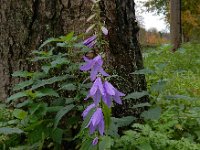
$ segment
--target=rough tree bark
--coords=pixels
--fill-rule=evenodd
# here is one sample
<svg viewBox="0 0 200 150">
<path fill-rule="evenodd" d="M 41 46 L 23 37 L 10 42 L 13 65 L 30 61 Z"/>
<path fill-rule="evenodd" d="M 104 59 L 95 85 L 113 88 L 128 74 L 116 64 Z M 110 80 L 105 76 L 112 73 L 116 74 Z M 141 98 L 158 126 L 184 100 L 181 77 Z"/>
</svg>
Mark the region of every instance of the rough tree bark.
<svg viewBox="0 0 200 150">
<path fill-rule="evenodd" d="M 172 51 L 176 51 L 180 46 L 181 42 L 181 36 L 182 38 L 181 31 L 181 0 L 170 0 L 170 29 L 171 43 L 173 47 L 172 46 Z"/>
<path fill-rule="evenodd" d="M 135 6 L 134 0 L 104 0 L 101 4 L 101 9 L 103 10 L 105 19 L 109 29 L 109 49 L 107 57 L 108 57 L 108 64 L 111 69 L 113 73 L 121 76 L 113 82 L 118 86 L 120 90 L 127 94 L 136 91 L 142 91 L 146 90 L 146 83 L 144 75 L 131 75 L 131 73 L 137 70 L 143 69 L 143 63 L 140 45 L 138 44 L 137 34 L 139 30 L 138 25 L 136 21 L 135 12 L 134 6 Z M 113 112 L 115 116 L 119 117 L 132 115 L 137 116 L 141 113 L 142 109 L 135 109 L 131 108 L 137 103 L 147 102 L 149 97 L 145 96 L 140 99 L 136 100 L 129 100 L 123 101 L 123 105 L 117 106 L 116 105 Z"/>
<path fill-rule="evenodd" d="M 67 33 L 75 29 L 84 29 L 84 25 L 86 21 L 86 17 L 89 15 L 90 9 L 87 9 L 88 5 L 84 0 L 13 0 L 0 0 L 0 101 L 4 101 L 11 93 L 11 88 L 15 83 L 19 82 L 19 79 L 14 79 L 11 75 L 14 71 L 19 70 L 26 70 L 24 69 L 32 70 L 32 65 L 27 63 L 27 58 L 32 50 L 36 49 L 43 41 L 50 37 L 56 37 Z"/>
</svg>

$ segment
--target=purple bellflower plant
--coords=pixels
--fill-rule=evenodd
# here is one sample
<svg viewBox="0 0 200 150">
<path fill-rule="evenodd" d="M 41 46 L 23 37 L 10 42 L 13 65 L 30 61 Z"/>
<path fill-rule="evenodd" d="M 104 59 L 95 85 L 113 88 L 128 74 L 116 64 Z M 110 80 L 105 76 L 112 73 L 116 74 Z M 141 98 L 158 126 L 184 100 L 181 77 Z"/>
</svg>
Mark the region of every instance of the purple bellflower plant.
<svg viewBox="0 0 200 150">
<path fill-rule="evenodd" d="M 88 47 L 91 48 L 96 44 L 96 41 L 97 35 L 94 35 L 90 37 L 83 41 L 83 44 Z"/>
<path fill-rule="evenodd" d="M 102 26 L 101 29 L 104 35 L 108 35 L 108 29 L 106 27 Z"/>
<path fill-rule="evenodd" d="M 97 127 L 101 136 L 102 135 L 103 137 L 104 129 L 104 119 L 103 115 L 102 110 L 101 108 L 97 108 L 93 115 L 92 116 L 87 126 L 86 125 L 86 129 L 88 126 L 90 130 L 90 134 L 93 134 Z"/>
<path fill-rule="evenodd" d="M 104 95 L 105 93 L 101 79 L 101 77 L 98 77 L 93 84 L 90 90 L 88 95 L 87 96 L 85 100 L 86 100 L 90 97 L 92 97 L 94 101 L 94 104 L 97 105 L 99 104 L 101 97 L 101 95 Z"/>
<path fill-rule="evenodd" d="M 98 137 L 97 137 L 93 140 L 92 144 L 95 145 L 98 143 Z"/>
<path fill-rule="evenodd" d="M 83 58 L 85 62 L 85 64 L 80 67 L 81 72 L 82 71 L 89 71 L 90 73 L 90 78 L 93 83 L 92 87 L 89 91 L 87 96 L 84 100 L 91 98 L 93 99 L 93 103 L 86 107 L 82 114 L 83 120 L 87 117 L 89 112 L 94 108 L 94 112 L 87 125 L 85 128 L 89 128 L 89 133 L 92 134 L 97 130 L 101 136 L 103 136 L 105 131 L 104 130 L 105 126 L 104 121 L 104 116 L 103 112 L 101 108 L 102 104 L 102 102 L 110 108 L 112 104 L 112 100 L 113 101 L 119 104 L 122 104 L 121 96 L 125 96 L 125 94 L 119 91 L 110 83 L 103 78 L 109 76 L 104 70 L 102 66 L 103 66 L 103 61 L 101 56 L 97 54 L 97 56 L 91 59 L 89 57 L 85 56 Z M 97 41 L 98 41 L 96 36 L 100 34 L 96 34 L 92 36 L 83 41 L 83 44 L 89 48 L 93 48 Z M 108 29 L 105 27 L 98 24 L 94 24 L 85 31 L 88 32 L 97 27 L 98 31 L 100 28 L 101 32 L 105 35 L 108 35 Z M 93 139 L 92 145 L 96 145 L 99 141 L 99 137 L 97 136 Z M 99 7 L 97 3 L 101 0 L 90 0 L 93 2 L 93 6 Z M 97 15 L 99 15 L 100 14 L 96 13 L 89 17 L 87 21 L 91 20 L 93 18 Z"/>
<path fill-rule="evenodd" d="M 95 104 L 93 103 L 87 107 L 87 108 L 83 111 L 82 116 L 84 120 L 85 118 L 92 108 L 95 108 Z"/>
<path fill-rule="evenodd" d="M 83 57 L 86 63 L 86 64 L 80 67 L 80 70 L 85 71 L 91 70 L 90 75 L 91 80 L 94 81 L 96 77 L 99 72 L 104 76 L 109 76 L 103 69 L 102 67 L 103 63 L 103 61 L 100 55 L 97 55 L 95 58 L 91 59 L 89 59 L 86 57 L 85 56 Z"/>
<path fill-rule="evenodd" d="M 105 93 L 106 94 L 102 95 L 102 98 L 105 104 L 109 107 L 111 107 L 112 102 L 112 98 L 116 103 L 121 104 L 122 104 L 122 101 L 120 97 L 123 96 L 125 96 L 125 94 L 119 91 L 115 88 L 114 88 L 112 84 L 107 81 L 105 81 L 104 84 L 104 89 Z"/>
</svg>

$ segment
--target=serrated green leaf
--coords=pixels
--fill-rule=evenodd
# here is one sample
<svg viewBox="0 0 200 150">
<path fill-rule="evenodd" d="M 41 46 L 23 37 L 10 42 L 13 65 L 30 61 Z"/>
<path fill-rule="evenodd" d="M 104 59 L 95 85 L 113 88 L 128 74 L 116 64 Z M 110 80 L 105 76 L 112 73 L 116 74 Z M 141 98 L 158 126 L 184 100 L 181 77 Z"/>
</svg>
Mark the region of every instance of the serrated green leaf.
<svg viewBox="0 0 200 150">
<path fill-rule="evenodd" d="M 47 107 L 47 112 L 57 112 L 62 109 L 63 109 L 63 106 L 55 106 L 53 107 Z"/>
<path fill-rule="evenodd" d="M 51 62 L 51 66 L 54 67 L 56 67 L 58 65 L 69 64 L 70 62 L 68 59 L 59 57 L 57 59 Z"/>
<path fill-rule="evenodd" d="M 51 65 L 45 64 L 47 65 L 44 65 L 40 68 L 47 74 L 48 74 L 50 69 L 51 69 Z"/>
<path fill-rule="evenodd" d="M 68 46 L 67 43 L 57 43 L 56 46 L 59 47 L 67 47 Z"/>
<path fill-rule="evenodd" d="M 152 106 L 148 103 L 142 103 L 135 105 L 131 108 L 138 108 L 143 107 L 147 107 Z"/>
<path fill-rule="evenodd" d="M 6 134 L 4 135 L 15 134 L 20 134 L 24 132 L 20 129 L 18 128 L 17 128 L 3 127 L 1 128 L 0 129 L 0 134 Z"/>
<path fill-rule="evenodd" d="M 17 71 L 13 73 L 12 76 L 15 77 L 30 77 L 34 74 L 33 73 L 26 71 Z"/>
<path fill-rule="evenodd" d="M 108 135 L 112 136 L 113 137 L 119 137 L 118 130 L 119 127 L 122 127 L 130 125 L 135 119 L 136 121 L 136 118 L 132 116 L 129 116 L 120 118 L 111 117 L 111 121 L 112 119 L 110 126 L 108 130 Z"/>
<path fill-rule="evenodd" d="M 40 115 L 41 116 L 46 114 L 47 110 L 47 104 L 45 103 L 37 103 L 30 105 L 32 106 L 30 110 L 31 115 L 35 114 L 36 115 Z"/>
<path fill-rule="evenodd" d="M 59 94 L 54 90 L 50 88 L 42 88 L 44 89 L 40 89 L 40 90 L 35 92 L 35 97 L 42 98 L 40 97 L 49 96 L 59 97 Z"/>
<path fill-rule="evenodd" d="M 112 138 L 108 136 L 103 136 L 101 141 L 99 143 L 99 150 L 102 150 L 111 149 L 111 145 L 112 147 L 114 143 Z"/>
<path fill-rule="evenodd" d="M 20 82 L 20 83 L 15 85 L 13 89 L 13 90 L 17 91 L 15 90 L 19 90 L 24 89 L 24 88 L 33 84 L 33 80 L 26 80 L 28 81 Z"/>
<path fill-rule="evenodd" d="M 39 50 L 43 47 L 49 43 L 54 42 L 58 42 L 63 41 L 61 39 L 57 38 L 51 38 L 47 39 L 45 42 L 44 41 L 42 45 L 41 43 L 41 47 L 40 45 Z"/>
<path fill-rule="evenodd" d="M 56 128 L 52 131 L 51 136 L 53 140 L 54 141 L 59 144 L 61 144 L 62 140 L 62 138 L 64 131 L 63 130 L 59 128 Z"/>
<path fill-rule="evenodd" d="M 20 108 L 26 106 L 31 103 L 33 102 L 30 100 L 26 100 L 21 103 L 18 103 L 16 106 L 16 108 Z"/>
<path fill-rule="evenodd" d="M 148 111 L 144 111 L 141 115 L 141 117 L 145 118 L 143 119 L 157 120 L 160 118 L 161 112 L 161 108 L 160 107 L 156 107 L 156 108 L 149 109 Z"/>
<path fill-rule="evenodd" d="M 60 90 L 63 89 L 61 90 L 74 91 L 76 90 L 76 86 L 74 84 L 70 83 L 65 83 L 63 84 L 62 84 L 60 89 L 58 89 Z"/>
<path fill-rule="evenodd" d="M 127 95 L 124 99 L 138 99 L 146 95 L 150 95 L 149 94 L 147 91 L 143 91 L 141 92 L 134 92 Z"/>
<path fill-rule="evenodd" d="M 61 76 L 53 77 L 48 79 L 42 80 L 36 84 L 32 86 L 31 90 L 32 89 L 33 90 L 46 85 L 52 84 L 56 82 L 62 81 L 67 79 L 67 75 L 63 76 Z"/>
<path fill-rule="evenodd" d="M 156 83 L 151 86 L 151 90 L 157 92 L 161 92 L 164 88 L 166 84 L 166 81 L 162 80 Z"/>
<path fill-rule="evenodd" d="M 61 109 L 56 115 L 54 122 L 54 128 L 56 128 L 61 118 L 67 113 L 71 110 L 73 110 L 71 109 L 75 106 L 71 104 L 72 105 L 69 105 Z"/>
<path fill-rule="evenodd" d="M 9 102 L 13 100 L 14 100 L 27 96 L 27 94 L 24 90 L 23 92 L 19 92 L 10 96 L 7 100 Z"/>
<path fill-rule="evenodd" d="M 14 109 L 13 114 L 13 116 L 17 118 L 22 120 L 23 119 L 27 116 L 28 113 L 25 111 L 21 109 Z"/>
<path fill-rule="evenodd" d="M 115 123 L 118 127 L 122 127 L 130 125 L 135 119 L 136 121 L 136 118 L 132 116 L 125 116 L 127 117 L 117 118 L 112 117 L 113 122 L 115 122 Z"/>
</svg>

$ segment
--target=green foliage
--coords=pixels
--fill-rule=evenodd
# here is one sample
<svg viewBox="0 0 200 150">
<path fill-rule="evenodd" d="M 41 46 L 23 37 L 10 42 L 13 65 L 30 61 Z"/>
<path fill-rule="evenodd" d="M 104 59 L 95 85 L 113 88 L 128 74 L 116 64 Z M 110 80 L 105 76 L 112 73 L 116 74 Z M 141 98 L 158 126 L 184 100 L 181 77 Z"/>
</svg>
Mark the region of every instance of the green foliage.
<svg viewBox="0 0 200 150">
<path fill-rule="evenodd" d="M 200 52 L 199 54 L 200 44 L 184 44 L 177 52 L 173 53 L 170 52 L 170 46 L 165 45 L 155 50 L 149 49 L 144 52 L 144 60 L 146 68 L 141 71 L 136 71 L 136 73 L 146 74 L 148 86 L 148 91 L 151 101 L 151 105 L 147 104 L 140 104 L 143 106 L 152 106 L 149 110 L 143 112 L 140 116 L 146 120 L 143 124 L 134 124 L 131 130 L 126 131 L 122 137 L 116 139 L 113 148 L 111 149 L 144 150 L 198 150 L 200 146 L 200 117 L 200 79 L 199 77 L 200 73 L 199 69 L 200 63 Z M 134 99 L 134 93 L 127 96 L 129 98 L 132 94 Z"/>
<path fill-rule="evenodd" d="M 9 149 L 7 148 L 16 149 L 41 149 L 45 148 L 50 149 L 60 149 L 62 143 L 71 142 L 81 126 L 80 121 L 82 120 L 80 116 L 81 112 L 85 106 L 82 102 L 88 88 L 85 84 L 81 84 L 85 75 L 80 73 L 79 68 L 82 56 L 86 52 L 88 51 L 88 48 L 78 42 L 78 37 L 72 33 L 58 38 L 53 38 L 49 39 L 42 44 L 38 50 L 34 50 L 32 54 L 33 56 L 31 62 L 39 68 L 35 72 L 23 71 L 18 71 L 12 74 L 16 77 L 23 79 L 19 84 L 15 85 L 13 89 L 16 93 L 12 95 L 7 99 L 7 103 L 15 107 L 15 109 L 10 112 L 11 117 L 7 118 L 8 122 L 4 120 L 9 113 L 0 116 L 3 120 L 0 127 L 0 138 L 4 142 L 4 146 L 0 148 Z M 77 48 L 78 46 L 80 50 L 73 50 Z M 16 139 L 19 135 L 21 138 Z M 15 143 L 12 142 L 14 137 Z M 3 108 L 10 111 L 6 107 Z"/>
<path fill-rule="evenodd" d="M 114 149 L 139 150 L 198 150 L 200 146 L 199 139 L 200 141 L 200 90 L 199 67 L 200 61 L 199 44 L 186 44 L 175 53 L 169 52 L 170 46 L 165 45 L 155 50 L 146 50 L 144 54 L 145 69 L 135 71 L 130 74 L 145 74 L 148 86 L 148 91 L 134 92 L 127 95 L 124 99 L 129 100 L 134 100 L 146 96 L 150 96 L 151 103 L 142 102 L 132 106 L 133 109 L 144 107 L 148 109 L 141 114 L 140 119 L 130 116 L 119 118 L 111 117 L 111 110 L 104 104 L 103 109 L 106 129 L 105 136 L 99 138 L 98 145 L 94 146 L 92 144 L 93 139 L 99 134 L 97 132 L 91 136 L 86 128 L 90 119 L 94 112 L 92 108 L 81 125 L 82 120 L 81 113 L 88 104 L 83 102 L 88 90 L 92 86 L 90 82 L 81 83 L 86 77 L 84 73 L 80 73 L 79 68 L 82 55 L 89 49 L 77 42 L 78 38 L 71 33 L 65 37 L 56 38 L 47 40 L 39 49 L 33 52 L 34 56 L 31 61 L 39 65 L 39 70 L 34 72 L 22 71 L 15 72 L 13 76 L 21 78 L 22 82 L 14 86 L 14 90 L 16 93 L 10 96 L 7 101 L 8 105 L 0 105 L 0 149 L 25 149 L 60 149 L 62 145 L 67 144 L 69 149 L 94 150 Z M 132 127 L 125 131 L 123 135 L 119 135 L 118 130 L 126 129 L 133 123 Z M 134 123 L 143 120 L 145 121 L 138 123 Z M 81 49 L 81 51 L 75 50 L 77 48 Z"/>
</svg>

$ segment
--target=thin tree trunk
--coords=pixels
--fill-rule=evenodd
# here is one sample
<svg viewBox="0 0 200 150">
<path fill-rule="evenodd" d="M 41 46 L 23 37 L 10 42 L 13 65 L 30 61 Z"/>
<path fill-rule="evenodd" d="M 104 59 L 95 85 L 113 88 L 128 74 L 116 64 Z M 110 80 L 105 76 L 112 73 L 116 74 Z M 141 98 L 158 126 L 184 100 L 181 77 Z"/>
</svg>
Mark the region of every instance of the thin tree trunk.
<svg viewBox="0 0 200 150">
<path fill-rule="evenodd" d="M 143 62 L 142 58 L 141 49 L 137 39 L 137 34 L 139 30 L 138 25 L 136 21 L 134 5 L 135 5 L 134 0 L 110 0 L 108 1 L 106 0 L 101 3 L 101 7 L 104 12 L 105 16 L 104 17 L 109 28 L 109 49 L 107 57 L 108 64 L 113 73 L 119 76 L 114 82 L 118 88 L 127 94 L 136 91 L 141 91 L 146 90 L 146 83 L 144 75 L 131 75 L 130 73 L 143 68 Z M 144 96 L 143 98 L 136 100 L 124 100 L 122 106 L 116 105 L 113 112 L 115 116 L 119 117 L 132 115 L 137 116 L 141 113 L 142 109 L 133 109 L 132 107 L 137 103 L 147 102 L 149 97 Z"/>
<path fill-rule="evenodd" d="M 181 42 L 181 0 L 170 0 L 170 29 L 171 41 L 173 48 L 172 46 L 172 51 L 176 51 L 180 46 Z"/>
</svg>

